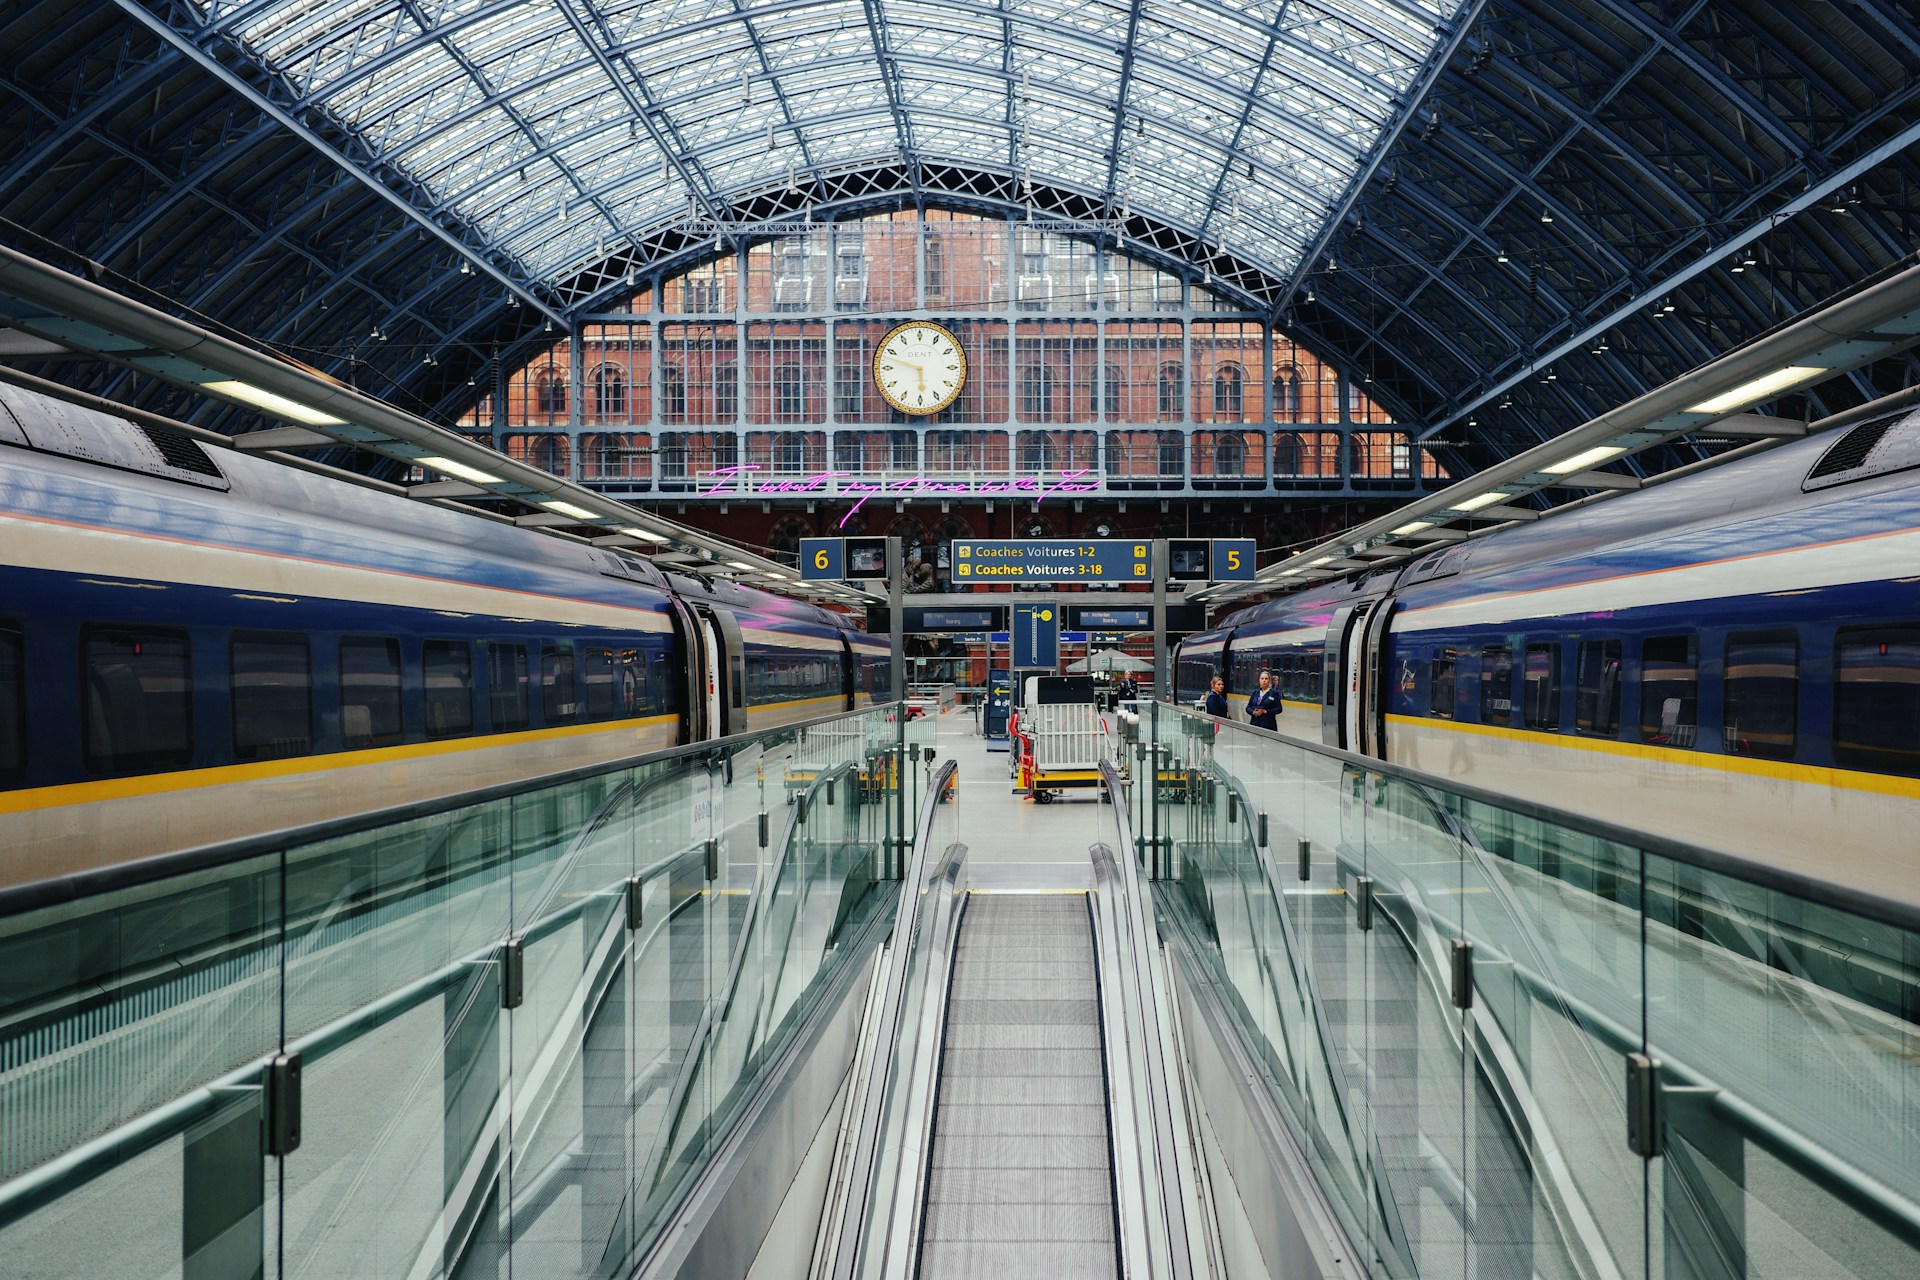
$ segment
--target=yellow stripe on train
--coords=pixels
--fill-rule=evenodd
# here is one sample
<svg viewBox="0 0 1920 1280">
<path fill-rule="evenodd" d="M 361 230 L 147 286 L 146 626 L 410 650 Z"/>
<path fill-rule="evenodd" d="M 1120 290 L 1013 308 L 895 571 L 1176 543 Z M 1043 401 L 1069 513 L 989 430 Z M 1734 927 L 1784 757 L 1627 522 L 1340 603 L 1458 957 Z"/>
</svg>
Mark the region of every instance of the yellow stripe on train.
<svg viewBox="0 0 1920 1280">
<path fill-rule="evenodd" d="M 659 715 L 493 735 L 471 736 L 389 747 L 307 755 L 276 760 L 155 774 L 121 777 L 0 793 L 0 813 L 17 813 L 74 804 L 156 795 L 227 783 L 262 780 L 324 772 L 359 766 L 439 757 L 466 751 L 530 744 L 678 722 L 676 715 Z"/>
<path fill-rule="evenodd" d="M 1694 750 L 1460 722 L 1437 718 L 1388 714 L 1386 724 L 1426 730 L 1440 730 L 1473 736 L 1538 745 L 1544 744 L 1599 754 L 1887 795 L 1920 800 L 1920 779 Z"/>
</svg>

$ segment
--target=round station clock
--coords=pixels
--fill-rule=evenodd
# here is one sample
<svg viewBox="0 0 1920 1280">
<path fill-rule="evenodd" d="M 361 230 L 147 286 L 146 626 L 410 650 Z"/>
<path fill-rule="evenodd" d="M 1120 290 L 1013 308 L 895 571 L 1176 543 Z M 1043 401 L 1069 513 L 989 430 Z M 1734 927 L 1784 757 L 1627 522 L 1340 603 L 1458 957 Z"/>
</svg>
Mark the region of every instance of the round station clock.
<svg viewBox="0 0 1920 1280">
<path fill-rule="evenodd" d="M 957 337 L 942 325 L 927 321 L 910 321 L 892 328 L 878 344 L 873 361 L 874 384 L 888 404 L 906 414 L 921 415 L 933 414 L 953 403 L 965 385 L 967 360 Z"/>
</svg>

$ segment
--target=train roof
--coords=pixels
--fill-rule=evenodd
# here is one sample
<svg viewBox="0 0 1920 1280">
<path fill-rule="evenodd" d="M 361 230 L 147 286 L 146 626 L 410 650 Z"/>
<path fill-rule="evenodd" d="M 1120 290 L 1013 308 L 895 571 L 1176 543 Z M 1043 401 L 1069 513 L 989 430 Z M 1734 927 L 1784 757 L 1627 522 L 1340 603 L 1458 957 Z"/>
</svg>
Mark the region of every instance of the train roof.
<svg viewBox="0 0 1920 1280">
<path fill-rule="evenodd" d="M 1720 468 L 1707 470 L 1424 556 L 1402 572 L 1396 587 L 1429 601 L 1550 586 L 1618 572 L 1646 573 L 1813 544 L 1837 542 L 1920 525 L 1920 411 L 1902 411 L 1867 420 L 1841 433 L 1823 433 Z"/>
<path fill-rule="evenodd" d="M 1519 590 L 1591 577 L 1602 562 L 1643 572 L 1821 541 L 1834 541 L 1920 524 L 1920 410 L 1900 409 L 1869 418 L 1842 431 L 1822 433 L 1747 458 L 1422 554 L 1401 566 L 1323 583 L 1231 613 L 1197 639 L 1228 628 L 1258 631 L 1284 628 L 1387 590 L 1414 591 L 1427 601 Z"/>
<path fill-rule="evenodd" d="M 554 594 L 634 605 L 636 585 L 663 608 L 670 578 L 646 558 L 540 534 L 483 516 L 409 500 L 406 496 L 226 449 L 205 447 L 184 432 L 168 432 L 13 386 L 0 385 L 1 490 L 9 509 L 192 543 L 302 558 L 321 558 L 370 569 L 434 577 L 537 594 Z M 800 622 L 845 629 L 844 617 L 796 600 L 722 581 L 700 584 L 675 574 L 674 584 L 688 594 Z"/>
</svg>

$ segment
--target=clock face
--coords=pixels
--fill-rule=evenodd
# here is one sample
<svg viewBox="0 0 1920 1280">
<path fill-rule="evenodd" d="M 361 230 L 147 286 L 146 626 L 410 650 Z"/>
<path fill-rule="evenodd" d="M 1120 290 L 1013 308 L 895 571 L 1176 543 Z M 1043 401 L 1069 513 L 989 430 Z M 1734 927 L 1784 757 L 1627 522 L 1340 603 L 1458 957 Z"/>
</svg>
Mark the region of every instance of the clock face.
<svg viewBox="0 0 1920 1280">
<path fill-rule="evenodd" d="M 933 414 L 953 403 L 966 383 L 967 360 L 955 335 L 941 325 L 925 321 L 911 321 L 895 327 L 881 341 L 875 352 L 873 368 L 876 386 L 887 403 L 905 413 L 917 415 Z"/>
</svg>

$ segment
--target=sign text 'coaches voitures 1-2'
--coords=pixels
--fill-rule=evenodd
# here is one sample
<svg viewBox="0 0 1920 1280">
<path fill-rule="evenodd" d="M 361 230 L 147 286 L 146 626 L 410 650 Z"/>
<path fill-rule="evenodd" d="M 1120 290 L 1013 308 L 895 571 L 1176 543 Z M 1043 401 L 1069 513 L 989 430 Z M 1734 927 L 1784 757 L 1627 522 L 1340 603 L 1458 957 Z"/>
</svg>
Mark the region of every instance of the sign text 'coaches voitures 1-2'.
<svg viewBox="0 0 1920 1280">
<path fill-rule="evenodd" d="M 1121 539 L 1015 539 L 1011 540 L 956 540 L 952 547 L 952 574 L 957 583 L 996 582 L 1148 582 L 1152 580 L 1152 544 L 1150 540 Z"/>
</svg>

